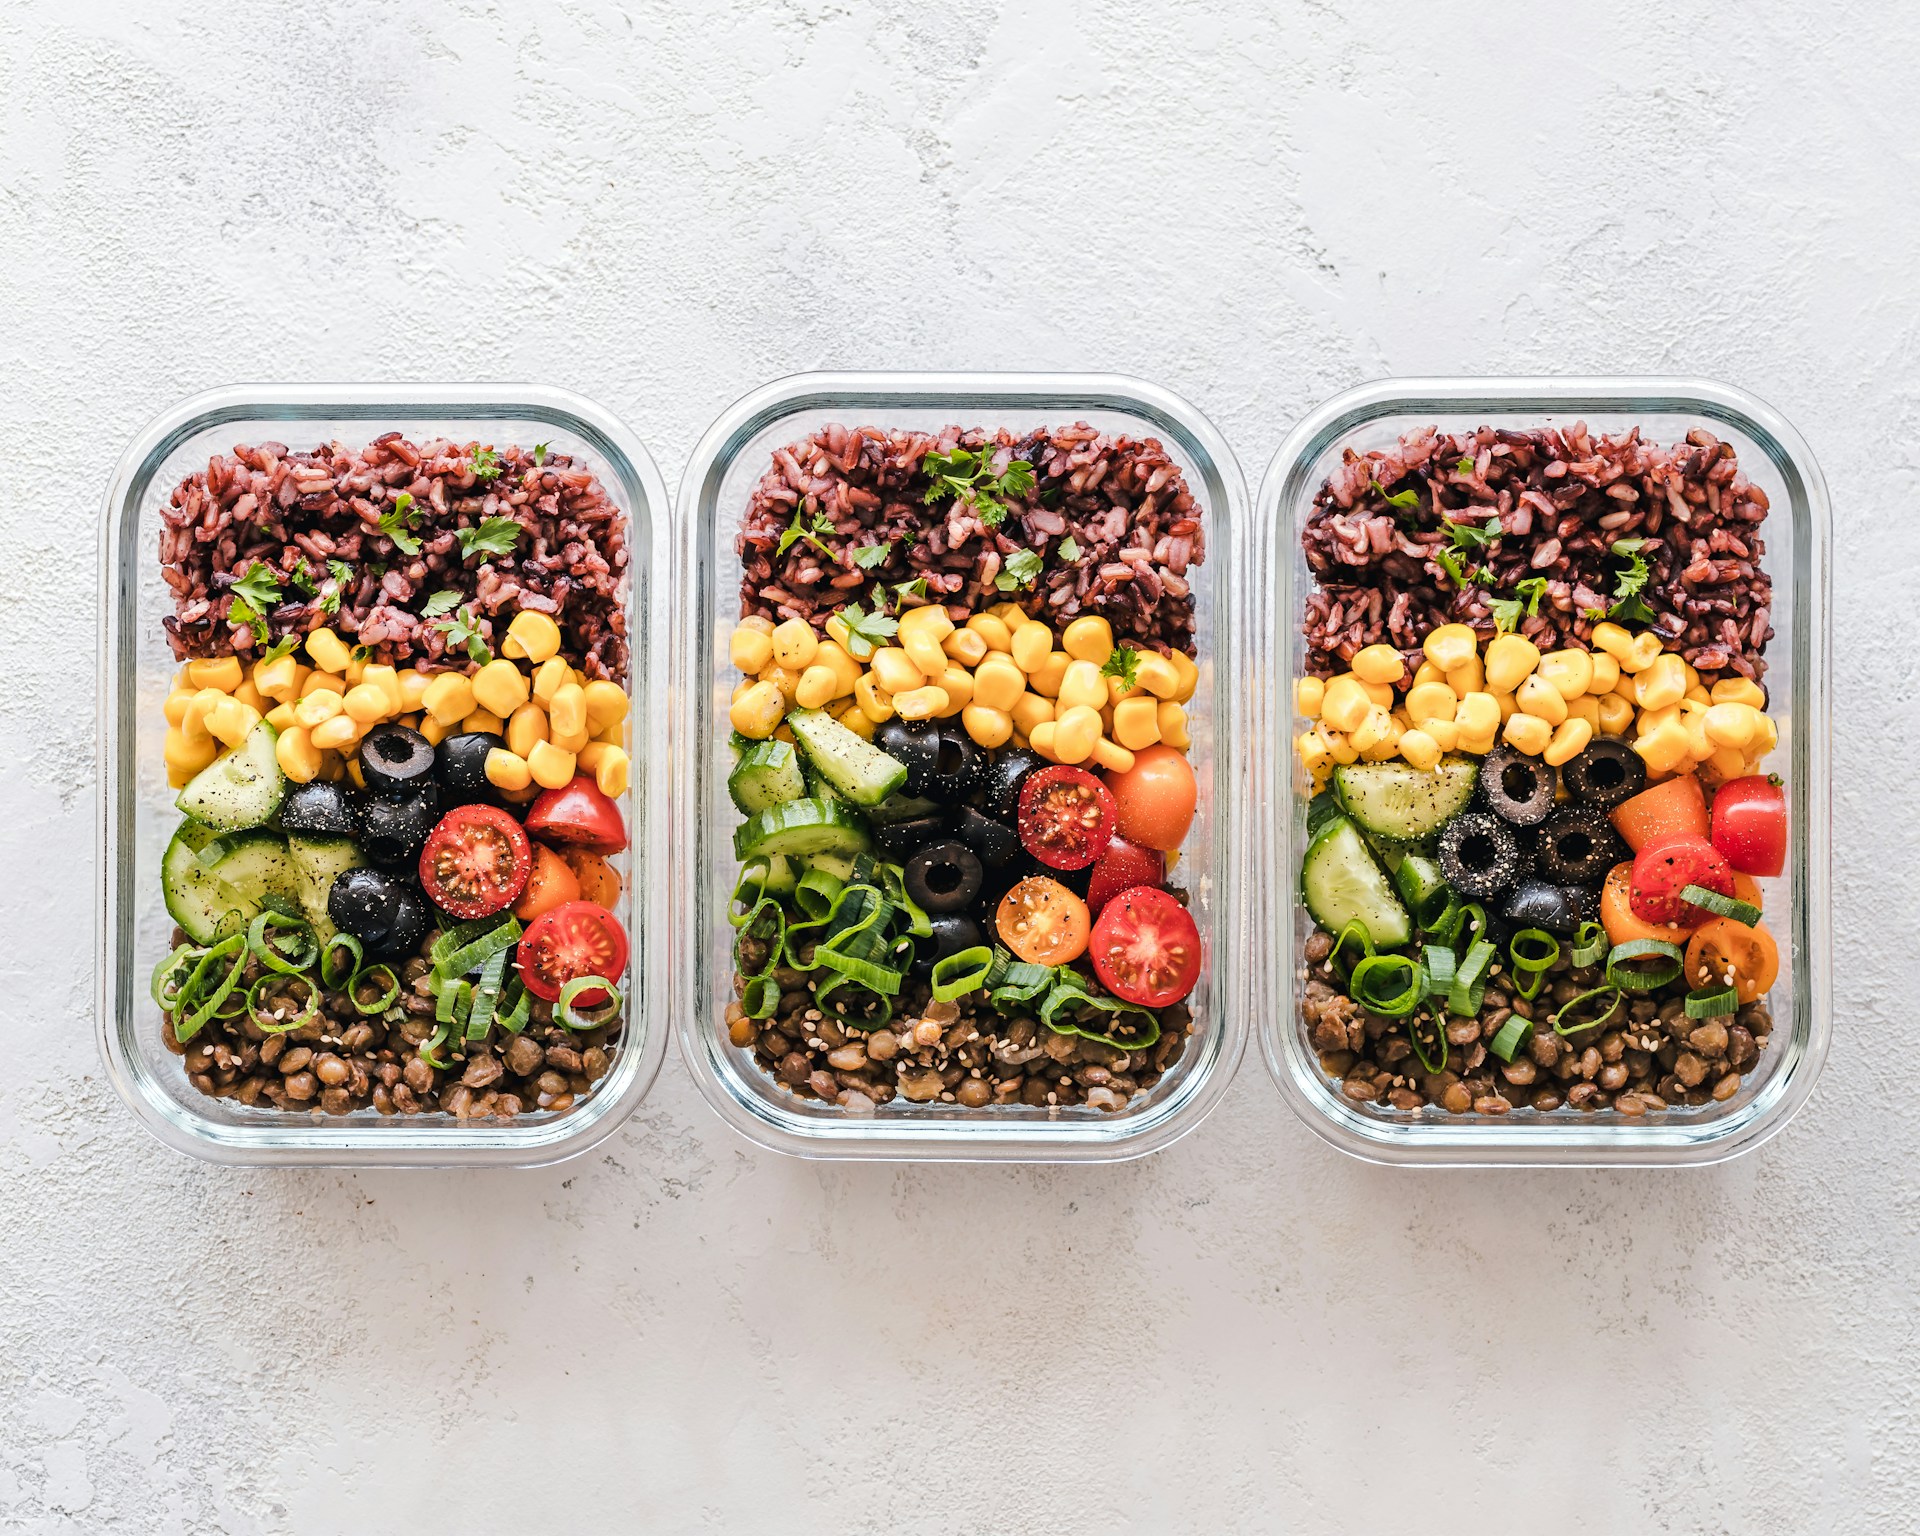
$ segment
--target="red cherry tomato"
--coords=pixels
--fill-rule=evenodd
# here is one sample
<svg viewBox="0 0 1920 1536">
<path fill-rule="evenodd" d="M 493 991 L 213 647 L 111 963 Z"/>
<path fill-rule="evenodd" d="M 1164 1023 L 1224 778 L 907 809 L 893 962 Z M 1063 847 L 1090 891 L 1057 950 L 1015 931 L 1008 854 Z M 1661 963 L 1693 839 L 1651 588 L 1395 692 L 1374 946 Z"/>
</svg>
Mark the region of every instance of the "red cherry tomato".
<svg viewBox="0 0 1920 1536">
<path fill-rule="evenodd" d="M 1053 765 L 1028 775 L 1019 797 L 1018 826 L 1021 843 L 1039 861 L 1058 870 L 1076 870 L 1092 865 L 1111 841 L 1115 818 L 1114 798 L 1103 783 L 1092 774 L 1075 766 Z"/>
<path fill-rule="evenodd" d="M 1123 773 L 1108 773 L 1107 782 L 1116 805 L 1116 830 L 1133 842 L 1168 853 L 1179 848 L 1188 833 L 1197 803 L 1197 782 L 1185 755 L 1170 746 L 1155 743 L 1136 753 L 1133 767 Z"/>
<path fill-rule="evenodd" d="M 1097 916 L 1112 898 L 1133 887 L 1159 887 L 1165 882 L 1165 857 L 1159 850 L 1142 847 L 1116 834 L 1093 868 L 1087 898 L 1090 911 Z"/>
<path fill-rule="evenodd" d="M 534 920 L 520 940 L 515 963 L 529 992 L 548 1002 L 556 1001 L 567 983 L 584 976 L 597 976 L 616 982 L 626 969 L 629 942 L 619 921 L 607 909 L 589 901 L 575 901 L 562 905 Z M 596 988 L 573 999 L 575 1007 L 590 1008 L 606 1001 L 605 989 Z"/>
<path fill-rule="evenodd" d="M 1731 897 L 1734 890 L 1733 872 L 1726 860 L 1704 839 L 1687 833 L 1650 841 L 1636 856 L 1631 877 L 1630 910 L 1644 922 L 1693 928 L 1708 920 L 1713 914 L 1681 898 L 1682 889 L 1691 884 Z"/>
<path fill-rule="evenodd" d="M 600 791 L 592 777 L 581 775 L 562 788 L 546 790 L 538 796 L 526 818 L 526 830 L 550 843 L 573 845 L 600 854 L 620 852 L 628 846 L 625 826 L 618 804 Z"/>
<path fill-rule="evenodd" d="M 440 908 L 460 919 L 477 919 L 512 906 L 526 888 L 533 863 L 531 846 L 519 822 L 509 813 L 491 805 L 473 804 L 456 808 L 441 819 L 429 835 L 419 858 L 418 875 L 425 894 Z"/>
<path fill-rule="evenodd" d="M 1788 816 L 1784 791 L 1770 776 L 1754 775 L 1728 781 L 1715 792 L 1711 814 L 1711 842 L 1737 872 L 1774 878 L 1783 872 L 1787 848 Z"/>
<path fill-rule="evenodd" d="M 1167 891 L 1141 886 L 1121 893 L 1107 904 L 1093 930 L 1088 953 L 1100 981 L 1116 998 L 1155 1009 L 1180 1001 L 1192 991 L 1200 975 L 1201 947 L 1197 927 L 1189 911 Z"/>
</svg>

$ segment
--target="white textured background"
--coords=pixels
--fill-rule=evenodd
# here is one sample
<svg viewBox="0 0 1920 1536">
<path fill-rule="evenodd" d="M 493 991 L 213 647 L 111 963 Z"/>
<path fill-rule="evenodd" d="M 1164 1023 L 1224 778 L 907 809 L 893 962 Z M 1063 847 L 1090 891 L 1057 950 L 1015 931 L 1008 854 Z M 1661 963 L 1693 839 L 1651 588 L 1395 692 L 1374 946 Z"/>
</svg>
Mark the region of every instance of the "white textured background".
<svg viewBox="0 0 1920 1536">
<path fill-rule="evenodd" d="M 0 10 L 0 866 L 7 922 L 0 967 L 0 1529 L 40 1532 L 1014 1531 L 1911 1532 L 1920 1499 L 1913 1083 L 1916 907 L 1911 643 L 1919 481 L 1920 48 L 1909 6 L 1634 0 L 1594 7 L 1449 0 L 1210 5 L 1178 1 L 702 4 L 49 0 Z M 1395 372 L 1695 371 L 1745 385 L 1789 414 L 1822 457 L 1837 503 L 1836 1047 L 1816 1098 L 1786 1134 L 1735 1165 L 1697 1173 L 1411 1175 L 1343 1161 L 1291 1120 L 1253 1055 L 1219 1113 L 1165 1155 L 1109 1169 L 819 1167 L 747 1150 L 700 1103 L 675 1058 L 629 1128 L 584 1162 L 530 1175 L 252 1174 L 195 1166 L 146 1139 L 100 1078 L 91 1022 L 93 522 L 111 464 L 138 426 L 184 393 L 240 379 L 537 379 L 583 390 L 629 420 L 675 479 L 704 424 L 750 384 L 805 367 L 1084 366 L 1137 372 L 1183 391 L 1224 428 L 1252 481 L 1296 416 L 1337 387 Z"/>
</svg>

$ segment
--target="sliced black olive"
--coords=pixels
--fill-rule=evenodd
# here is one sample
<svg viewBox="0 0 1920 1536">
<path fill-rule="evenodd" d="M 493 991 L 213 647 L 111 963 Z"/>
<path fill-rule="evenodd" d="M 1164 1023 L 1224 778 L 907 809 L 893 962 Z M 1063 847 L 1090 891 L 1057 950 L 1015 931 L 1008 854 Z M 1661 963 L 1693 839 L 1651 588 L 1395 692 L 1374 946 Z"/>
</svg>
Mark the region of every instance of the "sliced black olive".
<svg viewBox="0 0 1920 1536">
<path fill-rule="evenodd" d="M 985 943 L 980 925 L 972 918 L 960 913 L 947 912 L 932 915 L 930 919 L 931 935 L 916 941 L 912 974 L 924 979 L 929 975 L 935 962 L 947 956 Z"/>
<path fill-rule="evenodd" d="M 1621 803 L 1646 788 L 1647 770 L 1644 760 L 1624 741 L 1602 738 L 1591 742 L 1587 749 L 1566 764 L 1562 771 L 1569 793 L 1578 800 L 1600 807 L 1610 807 Z"/>
<path fill-rule="evenodd" d="M 1579 906 L 1573 890 L 1538 880 L 1523 880 L 1509 893 L 1501 914 L 1517 928 L 1539 928 L 1555 934 L 1571 935 L 1581 922 Z"/>
<path fill-rule="evenodd" d="M 363 738 L 359 749 L 363 775 L 367 788 L 377 794 L 395 797 L 409 792 L 416 783 L 425 781 L 436 766 L 434 747 L 419 732 L 403 725 L 389 723 L 377 726 Z"/>
<path fill-rule="evenodd" d="M 413 881 L 402 881 L 399 909 L 390 939 L 390 952 L 397 955 L 412 955 L 418 952 L 433 922 L 433 909 L 420 888 Z"/>
<path fill-rule="evenodd" d="M 999 820 L 1011 824 L 1017 819 L 1019 795 L 1026 779 L 1033 771 L 1046 766 L 1046 761 L 1028 749 L 1012 748 L 996 752 L 981 773 L 986 813 Z"/>
<path fill-rule="evenodd" d="M 957 912 L 971 905 L 980 893 L 983 877 L 982 862 L 970 848 L 956 841 L 947 841 L 924 848 L 912 855 L 904 866 L 905 893 L 917 904 L 930 913 Z"/>
<path fill-rule="evenodd" d="M 878 850 L 887 858 L 897 863 L 903 863 L 918 850 L 944 840 L 948 835 L 944 818 L 937 814 L 900 821 L 874 825 L 873 836 Z"/>
<path fill-rule="evenodd" d="M 1544 821 L 1553 808 L 1556 788 L 1554 769 L 1537 758 L 1528 757 L 1510 748 L 1499 748 L 1487 754 L 1482 763 L 1478 785 L 1487 808 L 1504 820 L 1515 825 L 1532 826 Z"/>
<path fill-rule="evenodd" d="M 281 807 L 280 816 L 282 827 L 290 833 L 321 836 L 354 836 L 359 828 L 354 813 L 355 794 L 339 782 L 317 780 L 290 787 Z"/>
<path fill-rule="evenodd" d="M 1577 806 L 1560 809 L 1542 826 L 1534 866 L 1542 879 L 1560 885 L 1599 886 L 1611 869 L 1629 856 L 1627 848 L 1601 809 L 1589 806 Z"/>
<path fill-rule="evenodd" d="M 972 739 L 958 720 L 937 721 L 938 743 L 933 767 L 926 775 L 922 792 L 948 804 L 959 804 L 977 789 L 980 773 L 985 764 L 985 752 Z"/>
<path fill-rule="evenodd" d="M 416 885 L 402 876 L 378 869 L 357 868 L 339 873 L 329 891 L 328 914 L 335 926 L 359 939 L 370 955 L 396 954 L 407 948 L 417 949 L 431 916 Z"/>
<path fill-rule="evenodd" d="M 491 750 L 506 747 L 503 738 L 492 733 L 468 732 L 450 737 L 439 745 L 437 756 L 437 776 L 444 792 L 443 801 L 450 806 L 494 799 L 493 787 L 485 774 L 486 757 Z"/>
<path fill-rule="evenodd" d="M 970 806 L 963 806 L 953 816 L 953 827 L 958 838 L 976 853 L 983 864 L 990 868 L 999 868 L 1015 857 L 1021 848 L 1017 833 L 1009 826 Z"/>
<path fill-rule="evenodd" d="M 399 864 L 416 858 L 440 816 L 438 787 L 429 780 L 414 793 L 399 799 L 368 796 L 359 805 L 357 839 L 368 858 L 379 864 Z"/>
<path fill-rule="evenodd" d="M 1452 819 L 1440 832 L 1436 853 L 1444 878 L 1462 897 L 1475 900 L 1496 894 L 1512 884 L 1518 873 L 1519 853 L 1514 833 L 1503 821 L 1489 814 L 1470 812 Z"/>
<path fill-rule="evenodd" d="M 907 793 L 921 797 L 930 793 L 926 787 L 928 775 L 935 769 L 940 747 L 940 734 L 935 722 L 908 722 L 896 718 L 883 723 L 876 733 L 873 744 L 908 768 Z"/>
</svg>

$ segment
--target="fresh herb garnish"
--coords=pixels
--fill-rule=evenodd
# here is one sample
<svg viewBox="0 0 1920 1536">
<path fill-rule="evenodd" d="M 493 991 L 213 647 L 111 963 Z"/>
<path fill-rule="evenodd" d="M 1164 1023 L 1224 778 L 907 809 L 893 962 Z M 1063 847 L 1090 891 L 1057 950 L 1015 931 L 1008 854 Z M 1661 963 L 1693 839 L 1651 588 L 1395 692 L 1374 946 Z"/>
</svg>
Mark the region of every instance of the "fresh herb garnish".
<svg viewBox="0 0 1920 1536">
<path fill-rule="evenodd" d="M 1001 591 L 1011 591 L 1031 588 L 1043 569 L 1043 562 L 1039 554 L 1030 549 L 1019 549 L 1008 556 L 995 580 L 996 588 Z"/>
<path fill-rule="evenodd" d="M 501 516 L 487 517 L 477 528 L 461 528 L 456 530 L 456 536 L 460 544 L 463 559 L 479 553 L 506 555 L 511 553 L 524 530 L 514 518 Z"/>
<path fill-rule="evenodd" d="M 287 584 L 306 596 L 311 597 L 317 593 L 317 582 L 303 564 L 295 567 L 287 576 Z"/>
<path fill-rule="evenodd" d="M 975 451 L 956 447 L 948 454 L 927 453 L 921 465 L 931 482 L 923 500 L 929 504 L 948 499 L 964 502 L 973 508 L 981 523 L 990 529 L 1004 522 L 1010 500 L 1022 498 L 1034 489 L 1035 479 L 1031 462 L 1013 459 L 999 476 L 988 476 L 987 469 L 995 451 L 989 444 Z"/>
<path fill-rule="evenodd" d="M 427 619 L 435 618 L 448 613 L 459 607 L 463 596 L 457 591 L 450 589 L 444 589 L 431 595 L 421 609 L 421 617 Z"/>
<path fill-rule="evenodd" d="M 926 577 L 918 577 L 910 581 L 897 584 L 893 587 L 896 612 L 904 607 L 908 598 L 928 599 L 929 593 Z"/>
<path fill-rule="evenodd" d="M 1115 647 L 1101 669 L 1102 676 L 1120 680 L 1123 691 L 1131 691 L 1137 687 L 1137 670 L 1139 659 L 1139 652 L 1131 647 Z"/>
<path fill-rule="evenodd" d="M 898 620 L 879 612 L 866 613 L 858 603 L 851 603 L 839 610 L 838 614 L 848 634 L 847 651 L 855 660 L 869 660 L 877 647 L 884 646 L 898 631 Z"/>
<path fill-rule="evenodd" d="M 484 481 L 490 481 L 498 477 L 502 471 L 502 464 L 498 453 L 491 447 L 475 448 L 471 456 L 470 467 L 475 478 Z"/>
<path fill-rule="evenodd" d="M 809 541 L 824 554 L 831 557 L 833 552 L 823 541 L 823 536 L 831 536 L 835 531 L 827 518 L 816 507 L 809 513 L 804 503 L 797 507 L 788 527 L 783 533 L 777 546 L 777 555 L 785 555 L 794 543 L 802 539 Z"/>
<path fill-rule="evenodd" d="M 1068 535 L 1056 546 L 1055 553 L 1058 559 L 1067 563 L 1077 562 L 1081 557 L 1082 552 L 1077 542 L 1072 536 Z"/>
<path fill-rule="evenodd" d="M 872 570 L 885 563 L 892 553 L 895 541 L 890 540 L 885 543 L 858 547 L 852 551 L 853 559 L 857 567 L 863 570 Z"/>
<path fill-rule="evenodd" d="M 470 604 L 458 609 L 457 613 L 437 619 L 432 626 L 445 632 L 450 646 L 464 647 L 472 661 L 483 666 L 493 659 L 480 628 L 481 621 Z M 436 599 L 429 599 L 429 605 L 439 597 L 445 594 L 436 594 Z"/>
<path fill-rule="evenodd" d="M 330 615 L 337 613 L 345 590 L 353 579 L 353 568 L 345 561 L 333 559 L 326 562 L 330 580 L 318 601 L 323 613 Z"/>
<path fill-rule="evenodd" d="M 396 548 L 410 556 L 419 555 L 422 542 L 408 531 L 417 524 L 423 512 L 415 506 L 415 498 L 408 492 L 403 491 L 397 496 L 391 509 L 379 517 L 378 530 L 392 541 Z"/>
<path fill-rule="evenodd" d="M 350 650 L 350 660 L 363 663 L 371 660 L 373 653 L 371 646 L 364 644 L 356 644 Z"/>
<path fill-rule="evenodd" d="M 252 604 L 236 590 L 229 606 L 228 621 L 241 623 L 250 628 L 257 642 L 263 645 L 269 640 L 270 632 L 264 619 Z"/>
<path fill-rule="evenodd" d="M 1479 521 L 1446 521 L 1444 525 L 1452 547 L 1457 550 L 1470 553 L 1482 550 L 1500 537 L 1504 531 L 1498 517 Z"/>
<path fill-rule="evenodd" d="M 533 462 L 536 466 L 543 467 L 548 455 L 550 445 L 546 442 L 536 443 L 532 451 Z"/>
<path fill-rule="evenodd" d="M 255 560 L 231 586 L 230 590 L 249 604 L 254 611 L 263 612 L 279 604 L 282 599 L 282 588 L 272 569 L 263 563 Z"/>
<path fill-rule="evenodd" d="M 1608 610 L 1609 617 L 1645 624 L 1653 622 L 1655 615 L 1640 595 L 1650 579 L 1650 571 L 1642 551 L 1649 541 L 1643 538 L 1615 540 L 1610 549 L 1613 554 L 1628 561 L 1628 567 L 1616 575 L 1613 597 L 1615 601 Z"/>
<path fill-rule="evenodd" d="M 261 662 L 266 663 L 274 661 L 291 653 L 300 643 L 302 636 L 296 633 L 285 636 L 270 647 L 260 658 Z"/>
<path fill-rule="evenodd" d="M 1419 494 L 1416 489 L 1410 488 L 1391 495 L 1382 484 L 1376 480 L 1371 482 L 1372 489 L 1378 493 L 1387 504 L 1400 510 L 1413 510 L 1419 505 Z"/>
<path fill-rule="evenodd" d="M 1493 599 L 1488 603 L 1498 632 L 1507 633 L 1516 630 L 1523 612 L 1528 617 L 1537 616 L 1540 601 L 1547 588 L 1547 578 L 1534 577 L 1521 580 L 1516 584 L 1514 597 Z"/>
<path fill-rule="evenodd" d="M 1470 454 L 1463 454 L 1455 465 L 1455 472 L 1464 476 L 1470 476 L 1476 471 L 1476 458 Z"/>
</svg>

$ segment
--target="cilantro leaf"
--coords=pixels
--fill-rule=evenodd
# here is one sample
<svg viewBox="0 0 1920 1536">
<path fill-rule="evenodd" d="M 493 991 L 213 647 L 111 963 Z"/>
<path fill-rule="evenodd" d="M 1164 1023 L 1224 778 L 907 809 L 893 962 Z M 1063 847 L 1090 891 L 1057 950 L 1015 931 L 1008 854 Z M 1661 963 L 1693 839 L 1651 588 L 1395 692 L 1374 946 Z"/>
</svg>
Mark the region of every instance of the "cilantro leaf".
<svg viewBox="0 0 1920 1536">
<path fill-rule="evenodd" d="M 1101 676 L 1119 679 L 1124 691 L 1130 691 L 1138 687 L 1137 672 L 1139 653 L 1134 648 L 1115 647 L 1101 669 Z"/>
<path fill-rule="evenodd" d="M 236 591 L 231 601 L 228 616 L 229 621 L 244 624 L 250 629 L 258 643 L 265 644 L 271 635 L 264 618 L 247 599 Z"/>
<path fill-rule="evenodd" d="M 890 540 L 885 543 L 864 546 L 854 549 L 852 553 L 856 566 L 863 570 L 872 570 L 885 563 L 892 553 L 895 541 Z"/>
<path fill-rule="evenodd" d="M 274 644 L 258 659 L 262 662 L 271 662 L 289 654 L 299 645 L 303 637 L 296 633 L 285 636 Z"/>
<path fill-rule="evenodd" d="M 514 518 L 501 516 L 487 517 L 477 528 L 462 528 L 455 530 L 464 559 L 479 553 L 506 555 L 511 553 L 524 530 Z"/>
<path fill-rule="evenodd" d="M 1615 540 L 1610 549 L 1613 554 L 1628 561 L 1627 568 L 1616 574 L 1613 596 L 1615 600 L 1607 612 L 1609 617 L 1623 619 L 1629 622 L 1645 624 L 1653 622 L 1655 615 L 1641 595 L 1652 575 L 1642 551 L 1649 541 L 1644 538 Z"/>
<path fill-rule="evenodd" d="M 471 454 L 470 467 L 475 478 L 484 481 L 491 481 L 500 475 L 503 467 L 498 453 L 491 447 L 477 448 Z"/>
<path fill-rule="evenodd" d="M 1058 559 L 1067 563 L 1077 562 L 1081 557 L 1082 551 L 1073 536 L 1069 535 L 1056 546 L 1055 553 Z"/>
<path fill-rule="evenodd" d="M 1030 549 L 1020 549 L 1008 556 L 995 580 L 996 588 L 1001 591 L 1012 591 L 1031 588 L 1043 570 L 1043 561 L 1037 553 Z"/>
<path fill-rule="evenodd" d="M 262 612 L 279 604 L 282 599 L 282 588 L 273 570 L 263 563 L 255 560 L 229 588 L 237 597 L 245 600 L 254 611 Z"/>
<path fill-rule="evenodd" d="M 839 610 L 838 615 L 848 634 L 847 652 L 857 660 L 869 660 L 877 648 L 885 645 L 898 631 L 898 620 L 879 612 L 866 613 L 858 603 L 851 603 Z"/>
<path fill-rule="evenodd" d="M 423 606 L 420 612 L 422 618 L 431 619 L 451 612 L 459 607 L 462 600 L 460 592 L 450 589 L 444 589 L 433 594 Z"/>
<path fill-rule="evenodd" d="M 1513 598 L 1493 598 L 1488 604 L 1499 632 L 1506 633 L 1516 629 L 1523 612 L 1528 617 L 1537 616 L 1540 601 L 1547 588 L 1547 580 L 1544 576 L 1522 579 L 1516 584 Z"/>
<path fill-rule="evenodd" d="M 423 513 L 415 504 L 415 499 L 409 492 L 400 492 L 391 509 L 379 517 L 378 530 L 392 541 L 397 549 L 409 556 L 419 555 L 422 542 L 408 531 L 417 524 Z"/>
<path fill-rule="evenodd" d="M 1378 493 L 1387 504 L 1399 510 L 1412 510 L 1418 507 L 1420 498 L 1417 489 L 1409 488 L 1395 494 L 1389 494 L 1385 487 L 1376 480 L 1371 482 L 1372 489 Z"/>
<path fill-rule="evenodd" d="M 327 561 L 329 579 L 319 599 L 319 603 L 323 613 L 330 615 L 338 612 L 345 589 L 353 582 L 354 575 L 352 567 L 346 562 L 335 559 Z"/>
<path fill-rule="evenodd" d="M 1470 476 L 1475 472 L 1477 460 L 1473 454 L 1463 454 L 1459 459 L 1454 467 L 1456 473 L 1465 476 Z"/>
<path fill-rule="evenodd" d="M 1470 584 L 1470 579 L 1461 565 L 1456 552 L 1450 548 L 1435 548 L 1432 557 L 1459 588 L 1466 589 Z"/>
<path fill-rule="evenodd" d="M 546 442 L 536 443 L 532 451 L 532 456 L 534 464 L 539 467 L 543 467 L 549 452 L 550 445 Z"/>
<path fill-rule="evenodd" d="M 781 536 L 776 551 L 777 555 L 785 555 L 795 542 L 805 539 L 831 559 L 833 552 L 821 536 L 831 536 L 835 531 L 827 518 L 816 507 L 809 513 L 803 504 L 797 507 L 788 527 Z"/>
<path fill-rule="evenodd" d="M 481 621 L 470 604 L 459 608 L 457 612 L 435 620 L 432 626 L 445 632 L 450 647 L 464 647 L 472 661 L 483 666 L 492 660 L 492 655 L 480 630 Z"/>
<path fill-rule="evenodd" d="M 1496 516 L 1482 521 L 1445 521 L 1444 523 L 1452 548 L 1469 553 L 1484 549 L 1493 542 L 1501 537 L 1504 530 Z"/>
<path fill-rule="evenodd" d="M 335 559 L 328 561 L 328 571 L 333 580 L 343 585 L 351 581 L 353 573 L 352 568 L 347 562 Z"/>
<path fill-rule="evenodd" d="M 986 444 L 977 451 L 956 447 L 949 453 L 930 452 L 923 458 L 921 469 L 931 480 L 923 500 L 929 505 L 946 499 L 970 505 L 985 528 L 998 528 L 1010 510 L 1009 501 L 1024 498 L 1033 491 L 1036 481 L 1030 461 L 1013 459 L 999 476 L 989 476 L 987 470 L 996 449 Z"/>
<path fill-rule="evenodd" d="M 1510 633 L 1516 629 L 1520 618 L 1523 605 L 1519 598 L 1494 598 L 1489 601 L 1488 608 L 1494 619 L 1497 633 Z"/>
<path fill-rule="evenodd" d="M 906 598 L 915 597 L 925 600 L 929 595 L 926 577 L 920 577 L 894 586 L 896 608 L 903 606 Z"/>
<path fill-rule="evenodd" d="M 295 567 L 287 576 L 287 583 L 305 596 L 312 597 L 317 593 L 317 582 L 303 564 Z"/>
</svg>

